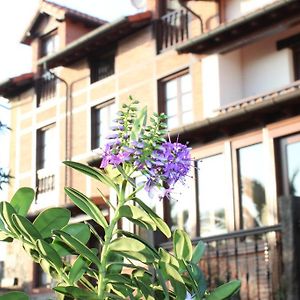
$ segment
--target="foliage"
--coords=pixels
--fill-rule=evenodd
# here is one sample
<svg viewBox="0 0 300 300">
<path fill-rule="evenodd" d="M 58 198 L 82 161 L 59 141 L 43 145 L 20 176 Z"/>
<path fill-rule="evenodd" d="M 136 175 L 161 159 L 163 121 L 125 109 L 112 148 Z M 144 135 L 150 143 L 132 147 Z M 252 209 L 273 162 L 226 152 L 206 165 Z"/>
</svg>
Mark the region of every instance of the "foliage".
<svg viewBox="0 0 300 300">
<path fill-rule="evenodd" d="M 68 161 L 63 163 L 107 186 L 116 193 L 116 203 L 112 203 L 99 191 L 113 212 L 109 223 L 100 209 L 86 196 L 72 187 L 66 187 L 65 191 L 71 201 L 104 230 L 104 237 L 100 236 L 95 227 L 89 223 L 70 224 L 70 212 L 64 208 L 51 208 L 41 212 L 32 223 L 25 217 L 34 198 L 34 192 L 29 188 L 20 188 L 10 202 L 0 202 L 0 239 L 9 242 L 15 239 L 21 242 L 26 252 L 48 273 L 55 279 L 56 285 L 54 289 L 59 299 L 69 298 L 90 300 L 95 299 L 143 299 L 151 300 L 167 299 L 203 299 L 214 300 L 229 299 L 240 287 L 240 281 L 232 281 L 209 293 L 204 276 L 198 265 L 206 246 L 200 241 L 194 249 L 188 235 L 183 230 L 176 230 L 172 236 L 174 253 L 170 253 L 162 248 L 156 248 L 136 234 L 117 228 L 120 221 L 126 219 L 138 226 L 153 231 L 160 230 L 167 238 L 171 238 L 171 231 L 167 225 L 143 200 L 138 198 L 138 191 L 144 188 L 148 190 L 157 187 L 161 197 L 169 196 L 175 183 L 186 175 L 191 164 L 188 148 L 184 145 L 165 141 L 164 137 L 166 133 L 165 115 L 155 115 L 150 119 L 151 125 L 146 124 L 146 108 L 138 112 L 136 102 L 131 100 L 131 104 L 123 106 L 123 111 L 119 112 L 114 134 L 102 155 L 102 168 L 97 169 L 80 163 Z M 90 248 L 87 244 L 91 236 L 99 240 L 99 248 Z M 136 185 L 136 177 L 142 174 L 146 179 L 143 184 Z M 24 294 L 18 293 L 19 300 L 28 299 Z M 74 260 L 64 259 L 71 254 Z"/>
</svg>

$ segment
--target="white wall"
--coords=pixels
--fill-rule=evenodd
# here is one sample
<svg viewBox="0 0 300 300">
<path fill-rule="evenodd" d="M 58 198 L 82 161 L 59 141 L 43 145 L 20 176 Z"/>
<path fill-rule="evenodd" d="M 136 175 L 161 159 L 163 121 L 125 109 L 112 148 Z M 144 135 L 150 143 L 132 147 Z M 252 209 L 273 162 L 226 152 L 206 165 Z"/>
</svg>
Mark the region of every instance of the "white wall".
<svg viewBox="0 0 300 300">
<path fill-rule="evenodd" d="M 208 56 L 202 59 L 203 104 L 203 108 L 204 118 L 210 117 L 216 114 L 216 109 L 246 98 L 270 92 L 276 89 L 279 89 L 293 82 L 294 76 L 292 51 L 289 49 L 277 50 L 276 45 L 277 37 L 273 37 L 231 52 L 224 54 L 216 54 Z"/>
<path fill-rule="evenodd" d="M 226 21 L 229 21 L 237 18 L 241 16 L 249 13 L 262 7 L 278 0 L 228 0 L 226 3 L 225 9 Z"/>
</svg>

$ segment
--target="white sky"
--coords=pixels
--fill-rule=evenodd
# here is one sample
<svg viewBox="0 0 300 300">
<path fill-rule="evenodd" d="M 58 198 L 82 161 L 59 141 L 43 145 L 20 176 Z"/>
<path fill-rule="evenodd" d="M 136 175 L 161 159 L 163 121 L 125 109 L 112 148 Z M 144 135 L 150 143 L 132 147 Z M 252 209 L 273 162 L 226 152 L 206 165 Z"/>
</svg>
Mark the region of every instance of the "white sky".
<svg viewBox="0 0 300 300">
<path fill-rule="evenodd" d="M 29 24 L 39 5 L 40 0 L 0 0 L 0 38 L 1 42 L 0 53 L 0 82 L 10 77 L 27 72 L 30 72 L 31 68 L 31 54 L 30 47 L 20 44 L 20 40 Z M 123 15 L 128 15 L 136 13 L 136 9 L 131 5 L 130 0 L 55 0 L 54 2 L 83 12 L 107 20 L 113 20 Z"/>
</svg>

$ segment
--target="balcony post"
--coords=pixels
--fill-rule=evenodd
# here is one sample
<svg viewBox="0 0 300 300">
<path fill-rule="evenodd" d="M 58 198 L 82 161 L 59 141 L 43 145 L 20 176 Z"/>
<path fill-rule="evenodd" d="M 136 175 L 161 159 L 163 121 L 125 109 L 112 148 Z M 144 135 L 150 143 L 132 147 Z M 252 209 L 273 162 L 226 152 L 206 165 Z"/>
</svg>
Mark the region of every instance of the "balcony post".
<svg viewBox="0 0 300 300">
<path fill-rule="evenodd" d="M 299 255 L 300 251 L 300 232 L 299 228 L 300 214 L 300 201 L 299 197 L 287 196 L 283 196 L 279 198 L 280 208 L 281 221 L 282 225 L 282 237 L 283 269 L 284 267 L 283 276 L 283 282 L 282 286 L 286 295 L 286 300 L 298 300 L 300 295 L 299 293 L 300 265 L 299 263 L 300 261 Z"/>
</svg>

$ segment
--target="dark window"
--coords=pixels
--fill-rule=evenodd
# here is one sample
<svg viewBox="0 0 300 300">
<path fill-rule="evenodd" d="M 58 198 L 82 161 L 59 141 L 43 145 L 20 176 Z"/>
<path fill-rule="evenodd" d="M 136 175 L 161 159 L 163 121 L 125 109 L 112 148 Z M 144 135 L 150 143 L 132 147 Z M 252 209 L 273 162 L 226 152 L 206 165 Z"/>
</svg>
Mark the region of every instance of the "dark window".
<svg viewBox="0 0 300 300">
<path fill-rule="evenodd" d="M 161 80 L 158 85 L 159 89 L 159 108 L 160 112 L 165 112 L 168 116 L 168 129 L 172 129 L 180 127 L 193 122 L 193 109 L 192 88 L 192 84 L 191 75 L 185 71 L 171 76 Z"/>
<path fill-rule="evenodd" d="M 103 147 L 105 143 L 105 139 L 109 133 L 111 124 L 116 112 L 116 105 L 113 99 L 102 104 L 95 106 L 91 108 L 91 147 L 92 149 L 96 149 L 100 147 Z"/>
<path fill-rule="evenodd" d="M 94 56 L 90 58 L 90 77 L 91 83 L 93 83 L 103 79 L 112 75 L 115 73 L 115 54 L 113 53 L 108 53 L 110 54 L 102 55 L 104 54 L 94 55 Z"/>
<path fill-rule="evenodd" d="M 264 165 L 263 148 L 262 143 L 257 143 L 259 144 L 252 145 L 238 149 L 238 162 L 239 184 L 239 190 L 241 214 L 241 227 L 244 229 L 249 229 L 260 226 L 267 225 L 266 222 L 267 212 L 266 207 L 265 184 L 265 176 L 264 172 L 266 169 Z"/>
<path fill-rule="evenodd" d="M 227 232 L 227 222 L 226 209 L 228 205 L 226 196 L 227 192 L 226 185 L 225 162 L 223 153 L 211 156 L 202 159 L 197 162 L 197 189 L 199 208 L 199 218 L 200 236 L 202 237 L 220 234 Z"/>
<path fill-rule="evenodd" d="M 295 78 L 295 80 L 300 80 L 300 45 L 296 46 L 298 47 L 293 47 L 294 64 Z"/>
<path fill-rule="evenodd" d="M 34 274 L 33 279 L 33 287 L 36 288 L 50 288 L 51 282 L 51 276 L 44 271 L 39 264 L 35 263 L 34 262 L 34 266 L 33 270 Z"/>
<path fill-rule="evenodd" d="M 36 80 L 35 86 L 36 92 L 37 102 L 37 106 L 39 106 L 44 102 L 51 99 L 55 98 L 56 94 L 57 79 L 52 73 L 48 72 L 45 72 L 40 78 Z"/>
<path fill-rule="evenodd" d="M 58 50 L 58 44 L 59 40 L 58 39 L 58 35 L 56 31 L 54 31 L 42 37 L 41 38 L 41 57 L 49 55 L 53 53 Z"/>
</svg>

